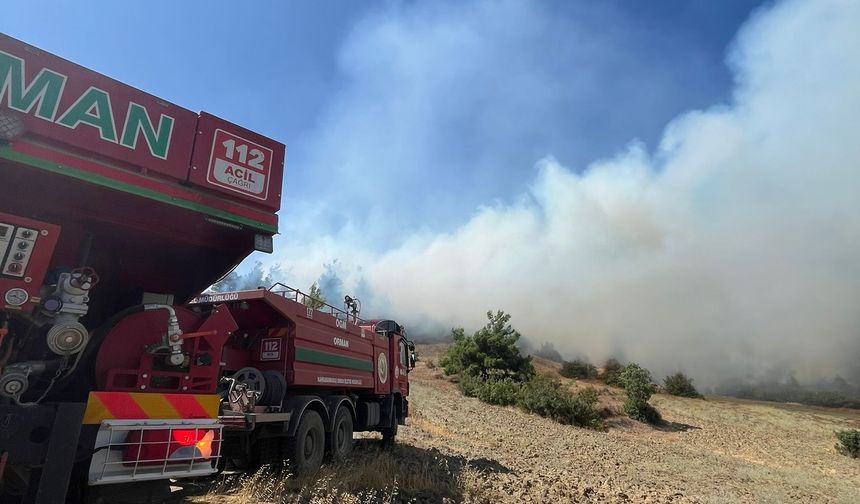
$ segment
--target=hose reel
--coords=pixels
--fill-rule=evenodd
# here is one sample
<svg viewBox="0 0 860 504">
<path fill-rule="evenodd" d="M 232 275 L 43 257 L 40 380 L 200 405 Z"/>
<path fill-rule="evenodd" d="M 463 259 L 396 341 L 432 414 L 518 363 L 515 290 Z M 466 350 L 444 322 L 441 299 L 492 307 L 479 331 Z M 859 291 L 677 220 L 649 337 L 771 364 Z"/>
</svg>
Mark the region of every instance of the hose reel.
<svg viewBox="0 0 860 504">
<path fill-rule="evenodd" d="M 252 412 L 257 405 L 264 406 L 280 406 L 286 391 L 287 384 L 283 374 L 274 370 L 262 371 L 253 367 L 246 367 L 240 369 L 226 379 L 230 384 L 227 394 L 227 399 L 232 410 L 243 412 Z"/>
</svg>

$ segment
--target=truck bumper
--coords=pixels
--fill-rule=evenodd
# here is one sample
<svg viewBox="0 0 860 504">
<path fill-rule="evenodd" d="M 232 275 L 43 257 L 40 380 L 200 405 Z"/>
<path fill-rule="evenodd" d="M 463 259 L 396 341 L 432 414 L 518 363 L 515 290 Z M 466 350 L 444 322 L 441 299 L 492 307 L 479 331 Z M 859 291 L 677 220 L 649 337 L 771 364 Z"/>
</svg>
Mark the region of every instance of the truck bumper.
<svg viewBox="0 0 860 504">
<path fill-rule="evenodd" d="M 29 406 L 5 405 L 0 406 L 0 458 L 5 459 L 4 472 L 19 471 L 29 475 L 28 489 L 23 501 L 43 504 L 64 502 L 71 473 L 75 463 L 77 448 L 85 407 L 84 403 L 61 403 Z"/>
</svg>

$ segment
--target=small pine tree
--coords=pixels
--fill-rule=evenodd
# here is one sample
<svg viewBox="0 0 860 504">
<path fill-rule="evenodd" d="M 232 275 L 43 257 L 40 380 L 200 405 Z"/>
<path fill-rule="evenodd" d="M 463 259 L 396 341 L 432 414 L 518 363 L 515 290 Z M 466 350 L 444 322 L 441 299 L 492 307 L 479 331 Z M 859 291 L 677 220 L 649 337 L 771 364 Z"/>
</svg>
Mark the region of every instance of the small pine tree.
<svg viewBox="0 0 860 504">
<path fill-rule="evenodd" d="M 469 360 L 471 355 L 475 354 L 477 351 L 473 338 L 466 336 L 464 328 L 460 327 L 451 329 L 451 336 L 454 342 L 449 348 L 446 355 L 441 358 L 439 363 L 446 375 L 453 375 L 462 373 L 466 364 Z"/>
<path fill-rule="evenodd" d="M 664 386 L 667 393 L 677 396 L 695 398 L 701 398 L 702 396 L 693 385 L 693 380 L 680 372 L 674 374 L 669 376 L 664 379 Z"/>
<path fill-rule="evenodd" d="M 509 323 L 511 316 L 501 311 L 493 312 L 487 312 L 488 324 L 468 337 L 462 327 L 452 329 L 453 343 L 445 356 L 440 362 L 446 374 L 460 374 L 484 380 L 490 379 L 497 380 L 508 378 L 514 381 L 524 381 L 535 374 L 530 357 L 521 355 L 517 343 L 521 336 Z"/>
<path fill-rule="evenodd" d="M 310 287 L 309 292 L 304 298 L 302 302 L 306 306 L 313 309 L 317 309 L 321 308 L 325 305 L 326 301 L 324 296 L 316 280 Z"/>
</svg>

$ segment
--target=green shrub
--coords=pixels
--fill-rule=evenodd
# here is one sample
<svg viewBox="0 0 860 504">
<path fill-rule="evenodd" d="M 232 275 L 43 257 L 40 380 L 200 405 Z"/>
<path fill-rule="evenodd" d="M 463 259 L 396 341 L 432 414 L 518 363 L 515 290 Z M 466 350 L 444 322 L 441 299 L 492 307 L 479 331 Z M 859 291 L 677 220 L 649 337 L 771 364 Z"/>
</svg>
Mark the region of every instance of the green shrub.
<svg viewBox="0 0 860 504">
<path fill-rule="evenodd" d="M 522 356 L 517 346 L 521 335 L 509 325 L 510 315 L 499 311 L 487 313 L 488 325 L 468 337 L 462 328 L 452 329 L 453 344 L 439 364 L 447 375 L 457 375 L 458 386 L 464 395 L 477 398 L 487 403 L 506 406 L 515 404 L 525 410 L 563 423 L 600 429 L 603 425 L 600 413 L 595 407 L 597 402 L 597 392 L 592 389 L 587 389 L 578 394 L 573 394 L 556 380 L 543 376 L 537 378 L 529 356 Z"/>
<path fill-rule="evenodd" d="M 856 429 L 844 430 L 836 432 L 837 441 L 836 448 L 839 453 L 854 458 L 860 458 L 860 430 Z"/>
<path fill-rule="evenodd" d="M 517 404 L 521 388 L 521 384 L 510 379 L 504 379 L 500 380 L 493 380 L 485 381 L 479 389 L 478 399 L 491 404 L 505 406 Z"/>
<path fill-rule="evenodd" d="M 521 384 L 508 379 L 497 381 L 492 381 L 486 382 L 479 397 L 482 401 L 492 404 L 505 406 L 517 404 L 520 396 Z"/>
<path fill-rule="evenodd" d="M 457 383 L 458 387 L 463 394 L 468 397 L 478 397 L 479 392 L 479 388 L 482 386 L 483 382 L 482 380 L 472 377 L 466 376 L 462 376 Z"/>
<path fill-rule="evenodd" d="M 516 405 L 518 401 L 521 384 L 510 379 L 492 380 L 481 380 L 480 378 L 465 376 L 461 380 L 458 385 L 463 394 L 469 397 L 475 397 L 486 403 L 503 406 Z"/>
<path fill-rule="evenodd" d="M 561 375 L 568 378 L 583 379 L 592 379 L 597 377 L 597 370 L 595 366 L 581 359 L 577 359 L 570 362 L 563 362 L 560 372 Z"/>
<path fill-rule="evenodd" d="M 693 380 L 682 373 L 679 372 L 664 378 L 664 384 L 666 392 L 672 395 L 684 397 L 701 398 L 702 396 L 695 388 L 693 385 Z"/>
<path fill-rule="evenodd" d="M 624 411 L 631 418 L 640 421 L 654 424 L 660 422 L 660 415 L 648 402 L 654 390 L 650 373 L 645 369 L 634 363 L 631 363 L 626 366 L 621 374 L 620 379 L 624 386 L 627 398 L 624 404 Z"/>
<path fill-rule="evenodd" d="M 599 429 L 603 428 L 602 419 L 599 412 L 596 408 L 597 398 L 597 392 L 593 389 L 588 389 L 578 394 L 573 394 L 558 381 L 545 376 L 538 376 L 522 384 L 520 391 L 518 405 L 525 411 L 555 420 L 561 423 Z"/>
<path fill-rule="evenodd" d="M 598 391 L 593 387 L 588 387 L 581 389 L 578 393 L 579 398 L 589 404 L 595 405 L 598 401 L 599 395 Z"/>
<path fill-rule="evenodd" d="M 453 344 L 440 362 L 446 375 L 457 374 L 479 378 L 483 380 L 498 380 L 506 378 L 519 382 L 528 379 L 535 374 L 530 357 L 521 355 L 517 343 L 521 335 L 509 325 L 510 316 L 501 311 L 494 312 L 487 312 L 488 322 L 485 327 L 477 331 L 471 336 L 467 336 L 462 328 L 452 329 Z"/>
<path fill-rule="evenodd" d="M 599 378 L 605 383 L 610 386 L 623 388 L 624 384 L 621 380 L 621 374 L 624 370 L 624 366 L 617 360 L 613 358 L 609 358 L 603 366 L 603 371 Z"/>
</svg>

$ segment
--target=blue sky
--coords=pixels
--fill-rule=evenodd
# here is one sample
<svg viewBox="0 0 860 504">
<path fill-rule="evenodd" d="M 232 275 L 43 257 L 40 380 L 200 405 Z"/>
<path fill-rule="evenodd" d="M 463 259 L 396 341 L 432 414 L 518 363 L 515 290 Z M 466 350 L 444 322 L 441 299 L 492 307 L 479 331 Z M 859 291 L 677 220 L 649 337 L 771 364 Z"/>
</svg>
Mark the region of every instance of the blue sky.
<svg viewBox="0 0 860 504">
<path fill-rule="evenodd" d="M 405 230 L 443 231 L 466 221 L 479 206 L 516 197 L 535 175 L 535 161 L 549 154 L 577 170 L 596 158 L 609 156 L 635 138 L 652 148 L 666 123 L 680 112 L 729 100 L 732 82 L 723 56 L 738 27 L 761 2 L 750 0 L 666 0 L 651 2 L 613 0 L 606 2 L 578 1 L 520 2 L 261 2 L 252 4 L 200 1 L 178 2 L 94 2 L 86 8 L 69 1 L 15 2 L 5 5 L 1 31 L 186 107 L 208 111 L 278 139 L 288 146 L 283 217 L 286 240 L 306 225 L 336 233 L 344 229 L 361 229 L 344 236 L 384 248 L 395 245 Z"/>
</svg>

